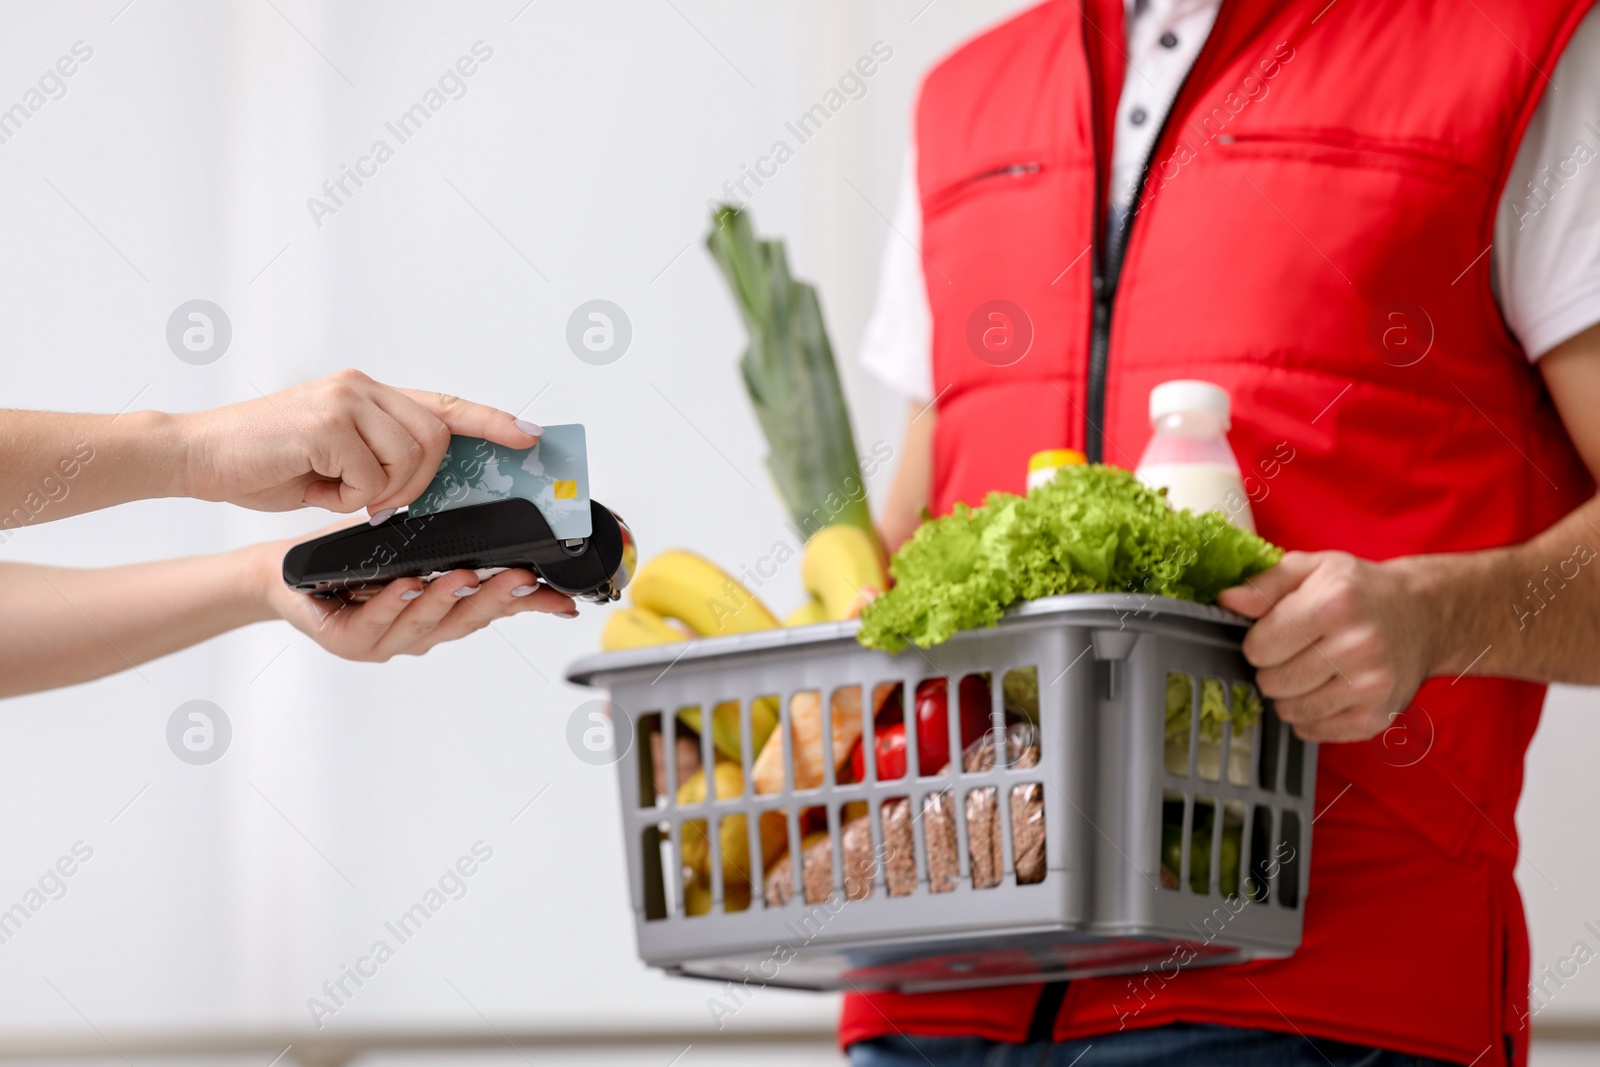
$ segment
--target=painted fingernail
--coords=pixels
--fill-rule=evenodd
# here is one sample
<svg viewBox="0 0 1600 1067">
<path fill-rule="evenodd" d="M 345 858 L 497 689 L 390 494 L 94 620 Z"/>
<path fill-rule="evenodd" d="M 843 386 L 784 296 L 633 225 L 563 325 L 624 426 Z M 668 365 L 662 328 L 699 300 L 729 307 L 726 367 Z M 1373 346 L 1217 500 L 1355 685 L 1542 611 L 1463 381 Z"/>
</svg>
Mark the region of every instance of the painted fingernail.
<svg viewBox="0 0 1600 1067">
<path fill-rule="evenodd" d="M 399 596 L 402 601 L 410 601 L 418 598 L 422 596 L 422 590 L 413 589 L 404 591 Z"/>
<path fill-rule="evenodd" d="M 455 597 L 465 597 L 473 595 L 478 592 L 481 586 L 473 586 L 469 587 L 459 587 L 454 592 Z"/>
<path fill-rule="evenodd" d="M 373 526 L 379 525 L 394 515 L 397 510 L 396 508 L 384 508 L 372 514 L 369 520 L 369 524 Z"/>
<path fill-rule="evenodd" d="M 514 597 L 525 597 L 535 592 L 539 588 L 535 585 L 522 585 L 514 588 L 511 592 Z"/>
<path fill-rule="evenodd" d="M 579 612 L 576 610 L 568 612 L 563 612 L 553 613 L 558 617 L 570 619 L 579 617 Z"/>
<path fill-rule="evenodd" d="M 520 418 L 514 420 L 514 425 L 521 431 L 531 436 L 540 436 L 544 433 L 544 429 L 537 424 Z"/>
</svg>

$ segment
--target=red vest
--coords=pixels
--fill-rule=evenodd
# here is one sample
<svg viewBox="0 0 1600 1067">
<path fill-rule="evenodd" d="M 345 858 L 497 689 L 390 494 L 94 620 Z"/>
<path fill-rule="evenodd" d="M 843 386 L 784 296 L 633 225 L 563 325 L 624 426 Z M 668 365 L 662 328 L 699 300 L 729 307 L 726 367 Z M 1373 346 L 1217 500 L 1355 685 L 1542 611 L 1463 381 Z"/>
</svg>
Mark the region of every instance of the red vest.
<svg viewBox="0 0 1600 1067">
<path fill-rule="evenodd" d="M 1232 435 L 1262 535 L 1297 550 L 1340 549 L 1371 559 L 1512 545 L 1540 532 L 1591 495 L 1595 487 L 1491 295 L 1488 253 L 1499 196 L 1524 127 L 1587 2 L 1480 0 L 1466 6 L 1374 0 L 1226 0 L 1155 148 L 1118 276 L 1101 248 L 1111 123 L 1123 80 L 1123 0 L 1050 0 L 960 48 L 925 79 L 916 128 L 937 402 L 933 498 L 936 513 L 995 489 L 1022 492 L 1028 455 L 1044 448 L 1101 449 L 1105 462 L 1134 467 L 1148 436 L 1148 391 L 1168 378 L 1203 378 L 1227 387 L 1235 405 Z M 1503 680 L 1438 678 L 1424 685 L 1398 730 L 1368 743 L 1322 746 L 1304 944 L 1286 961 L 1184 971 L 1155 990 L 1113 977 L 1072 982 L 1054 1027 L 1057 1040 L 1185 1020 L 1302 1032 L 1483 1066 L 1526 1059 L 1529 946 L 1513 874 L 1524 754 L 1541 712 L 1543 686 Z M 840 1033 L 843 1043 L 895 1031 L 1022 1040 L 1040 992 L 1036 984 L 939 994 L 848 997 Z"/>
</svg>

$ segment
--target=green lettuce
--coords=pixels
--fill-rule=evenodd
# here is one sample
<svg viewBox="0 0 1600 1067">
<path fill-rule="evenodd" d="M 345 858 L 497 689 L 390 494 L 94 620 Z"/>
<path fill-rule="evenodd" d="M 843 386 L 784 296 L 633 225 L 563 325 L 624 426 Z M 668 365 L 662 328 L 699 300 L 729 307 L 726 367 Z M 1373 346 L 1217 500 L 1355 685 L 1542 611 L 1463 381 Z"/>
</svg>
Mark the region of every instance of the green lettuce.
<svg viewBox="0 0 1600 1067">
<path fill-rule="evenodd" d="M 1256 535 L 1233 526 L 1221 512 L 1196 513 L 1169 508 L 1164 493 L 1147 488 L 1124 469 L 1100 465 L 1062 467 L 1054 481 L 1023 496 L 992 492 L 979 508 L 958 504 L 950 515 L 926 521 L 891 559 L 894 586 L 863 611 L 859 640 L 865 646 L 896 653 L 911 643 L 923 648 L 939 645 L 961 630 L 994 626 L 1009 607 L 1021 601 L 1074 592 L 1131 592 L 1213 603 L 1218 593 L 1275 564 L 1283 551 Z"/>
<path fill-rule="evenodd" d="M 1200 737 L 1210 742 L 1221 742 L 1224 725 L 1231 717 L 1236 737 L 1248 734 L 1263 712 L 1263 703 L 1258 693 L 1250 685 L 1236 682 L 1233 686 L 1233 702 L 1231 715 L 1224 700 L 1223 684 L 1218 679 L 1202 679 Z M 1192 694 L 1192 679 L 1186 674 L 1168 673 L 1167 681 L 1164 736 L 1169 741 L 1188 743 Z"/>
</svg>

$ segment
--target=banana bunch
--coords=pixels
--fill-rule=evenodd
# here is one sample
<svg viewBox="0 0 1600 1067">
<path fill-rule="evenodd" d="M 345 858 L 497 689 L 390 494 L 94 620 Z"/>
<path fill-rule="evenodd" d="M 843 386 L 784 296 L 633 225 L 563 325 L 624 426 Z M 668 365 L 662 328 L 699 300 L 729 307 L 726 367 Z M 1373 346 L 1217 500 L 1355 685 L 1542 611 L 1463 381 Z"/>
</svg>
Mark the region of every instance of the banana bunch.
<svg viewBox="0 0 1600 1067">
<path fill-rule="evenodd" d="M 618 607 L 608 616 L 601 637 L 602 650 L 611 651 L 643 647 L 688 640 L 692 635 L 652 610 L 634 605 Z"/>
<path fill-rule="evenodd" d="M 820 600 L 813 597 L 785 618 L 782 623 L 786 627 L 793 627 L 810 625 L 830 621 L 826 608 Z"/>
<path fill-rule="evenodd" d="M 829 622 L 857 617 L 864 606 L 888 587 L 888 578 L 877 539 L 859 527 L 853 525 L 835 524 L 823 528 L 807 541 L 802 562 L 802 582 Z"/>
<path fill-rule="evenodd" d="M 781 622 L 739 579 L 696 553 L 678 549 L 663 552 L 640 567 L 629 586 L 631 603 L 611 612 L 600 638 L 603 651 L 639 648 L 709 637 L 842 620 L 859 615 L 861 608 L 889 584 L 876 540 L 858 527 L 838 524 L 823 528 L 807 542 L 800 575 L 809 596 L 808 602 Z M 740 710 L 737 700 L 717 704 L 711 711 L 711 736 L 717 754 L 742 766 Z M 777 696 L 763 696 L 750 702 L 751 752 L 760 753 L 780 722 Z M 677 720 L 698 733 L 705 732 L 701 707 L 679 709 Z"/>
<path fill-rule="evenodd" d="M 740 580 L 707 559 L 687 550 L 672 549 L 643 564 L 629 585 L 631 604 L 614 611 L 608 618 L 601 640 L 603 651 L 630 649 L 705 637 L 754 632 L 784 626 L 801 626 L 856 617 L 867 602 L 887 588 L 888 578 L 877 539 L 854 525 L 836 524 L 825 527 L 808 540 L 803 555 L 801 580 L 810 597 L 801 607 L 781 621 Z"/>
<path fill-rule="evenodd" d="M 740 911 L 749 907 L 753 877 L 746 815 L 722 817 L 718 826 L 718 841 L 727 910 Z M 710 842 L 706 820 L 688 820 L 683 824 L 681 844 L 686 911 L 691 915 L 703 914 L 710 910 Z M 758 821 L 763 859 L 763 870 L 768 869 L 785 849 L 787 828 L 783 819 L 768 811 Z M 713 770 L 712 780 L 716 798 L 738 797 L 743 793 L 744 783 L 741 769 L 733 762 L 718 760 Z M 700 804 L 706 800 L 706 779 L 703 769 L 680 786 L 677 799 L 680 805 Z"/>
<path fill-rule="evenodd" d="M 791 626 L 803 626 L 852 618 L 889 583 L 876 539 L 858 527 L 838 524 L 821 529 L 806 543 L 800 576 L 808 595 L 807 602 L 781 622 L 739 579 L 702 557 L 686 550 L 669 550 L 641 565 L 629 586 L 630 603 L 611 612 L 601 636 L 602 649 L 616 651 Z M 710 778 L 716 797 L 742 796 L 745 788 L 739 700 L 712 706 L 709 727 L 714 750 Z M 778 696 L 752 699 L 749 706 L 752 770 L 758 793 L 774 791 L 769 779 L 782 777 L 783 753 Z M 718 820 L 718 836 L 727 911 L 741 911 L 750 907 L 752 869 L 746 816 L 736 815 Z M 711 908 L 710 841 L 706 819 L 683 822 L 681 852 L 685 912 L 691 915 L 705 914 Z M 801 693 L 793 710 L 796 776 L 806 784 L 821 780 L 820 704 L 816 693 Z M 787 825 L 781 813 L 767 812 L 758 821 L 764 871 L 769 870 L 787 850 Z M 844 760 L 860 730 L 860 710 L 835 707 L 833 748 L 837 759 Z M 699 804 L 707 798 L 707 771 L 703 766 L 680 784 L 676 800 L 679 805 Z M 704 736 L 703 708 L 680 708 L 675 715 L 683 726 Z"/>
<path fill-rule="evenodd" d="M 657 616 L 676 620 L 697 636 L 719 636 L 777 628 L 780 622 L 763 603 L 736 578 L 705 558 L 686 550 L 674 549 L 662 553 L 642 566 L 629 585 L 633 605 Z"/>
<path fill-rule="evenodd" d="M 683 550 L 668 550 L 642 566 L 629 585 L 632 604 L 616 609 L 608 618 L 601 639 L 603 651 L 629 649 L 682 641 L 695 637 L 751 632 L 779 627 L 779 621 L 756 596 L 734 577 L 699 555 Z M 741 761 L 739 703 L 726 701 L 712 709 L 712 740 L 717 751 L 733 761 Z M 777 698 L 765 697 L 751 702 L 751 744 L 758 752 L 779 722 Z M 702 709 L 692 706 L 678 711 L 678 720 L 695 732 L 703 732 Z"/>
<path fill-rule="evenodd" d="M 732 761 L 741 762 L 739 709 L 738 701 L 717 704 L 712 711 L 712 740 L 716 752 Z M 753 751 L 759 752 L 779 723 L 779 704 L 776 696 L 765 696 L 751 702 L 751 742 Z M 703 732 L 700 707 L 689 707 L 678 711 L 677 720 L 698 733 Z"/>
</svg>

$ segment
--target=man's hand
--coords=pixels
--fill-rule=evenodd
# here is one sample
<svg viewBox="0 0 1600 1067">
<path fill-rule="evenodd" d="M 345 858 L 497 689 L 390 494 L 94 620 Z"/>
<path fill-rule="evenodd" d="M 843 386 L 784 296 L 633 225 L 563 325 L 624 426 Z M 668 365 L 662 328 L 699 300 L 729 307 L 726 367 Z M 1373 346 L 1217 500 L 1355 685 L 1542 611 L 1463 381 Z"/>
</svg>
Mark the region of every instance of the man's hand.
<svg viewBox="0 0 1600 1067">
<path fill-rule="evenodd" d="M 434 478 L 452 433 L 480 437 L 511 448 L 531 448 L 542 430 L 503 411 L 440 394 L 388 387 L 352 369 L 273 394 L 210 411 L 175 417 L 182 446 L 183 494 L 208 500 L 225 501 L 261 511 L 287 511 L 305 504 L 345 513 L 367 507 L 374 515 L 413 502 Z"/>
<path fill-rule="evenodd" d="M 573 599 L 539 583 L 532 571 L 511 568 L 480 583 L 473 570 L 455 570 L 424 584 L 417 578 L 396 579 L 361 604 L 315 598 L 285 586 L 281 576 L 282 556 L 293 541 L 252 546 L 252 567 L 259 592 L 269 612 L 285 619 L 333 654 L 356 661 L 383 662 L 397 655 L 420 655 L 438 644 L 463 637 L 503 617 L 532 610 L 570 618 L 578 614 Z"/>
<path fill-rule="evenodd" d="M 1600 498 L 1595 496 L 1530 541 L 1506 548 L 1396 558 L 1382 563 L 1365 562 L 1342 552 L 1288 552 L 1278 566 L 1220 595 L 1222 606 L 1258 620 L 1245 638 L 1244 654 L 1258 669 L 1258 687 L 1303 739 L 1326 741 L 1363 740 L 1385 731 L 1428 676 L 1493 676 L 1548 682 L 1600 685 L 1600 565 Z M 1538 364 L 1567 430 L 1590 472 L 1600 481 L 1600 421 L 1591 417 L 1600 401 L 1600 325 L 1595 325 L 1555 347 Z"/>
<path fill-rule="evenodd" d="M 1340 552 L 1288 552 L 1277 566 L 1220 595 L 1221 606 L 1257 620 L 1244 639 L 1244 655 L 1258 669 L 1257 686 L 1262 695 L 1274 700 L 1278 715 L 1306 741 L 1362 741 L 1385 731 L 1440 662 L 1439 631 L 1443 621 L 1416 566 L 1405 558 L 1377 564 Z"/>
</svg>

